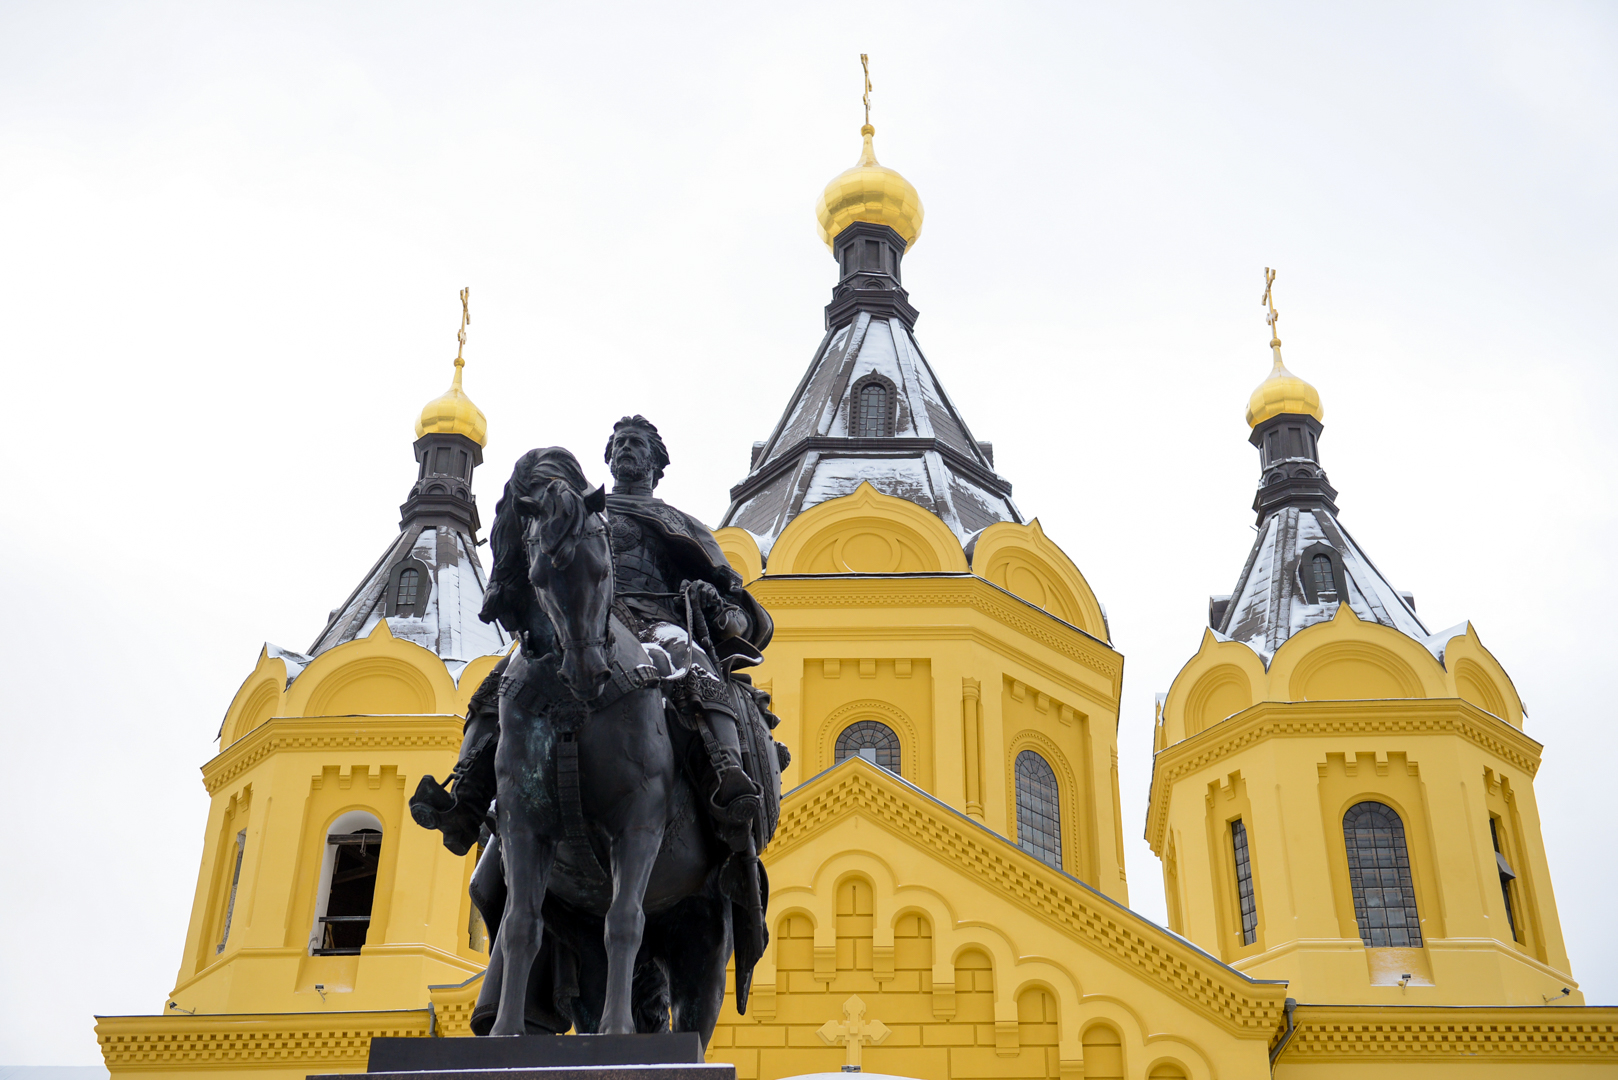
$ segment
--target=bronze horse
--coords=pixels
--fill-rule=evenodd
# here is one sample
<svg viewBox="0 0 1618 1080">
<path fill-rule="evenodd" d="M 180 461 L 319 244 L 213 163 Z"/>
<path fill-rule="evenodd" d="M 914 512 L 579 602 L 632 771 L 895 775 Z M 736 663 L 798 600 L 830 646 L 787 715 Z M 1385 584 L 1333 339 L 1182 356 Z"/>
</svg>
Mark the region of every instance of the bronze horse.
<svg viewBox="0 0 1618 1080">
<path fill-rule="evenodd" d="M 698 1032 L 707 1045 L 723 1002 L 726 966 L 735 945 L 736 889 L 725 887 L 728 850 L 714 839 L 684 767 L 681 734 L 666 719 L 663 686 L 681 675 L 680 658 L 643 646 L 612 612 L 613 572 L 600 488 L 590 488 L 575 457 L 563 448 L 548 448 L 523 455 L 500 502 L 490 537 L 495 561 L 489 596 L 504 622 L 521 626 L 525 647 L 512 655 L 502 681 L 496 757 L 496 821 L 505 887 L 486 993 L 499 992 L 491 1035 L 509 1035 L 537 1029 L 613 1033 L 669 1029 Z M 576 981 L 566 1002 L 534 965 L 543 948 L 552 963 L 560 951 L 577 959 Z M 751 971 L 765 943 L 744 932 L 737 958 L 738 1009 L 744 1012 Z"/>
</svg>

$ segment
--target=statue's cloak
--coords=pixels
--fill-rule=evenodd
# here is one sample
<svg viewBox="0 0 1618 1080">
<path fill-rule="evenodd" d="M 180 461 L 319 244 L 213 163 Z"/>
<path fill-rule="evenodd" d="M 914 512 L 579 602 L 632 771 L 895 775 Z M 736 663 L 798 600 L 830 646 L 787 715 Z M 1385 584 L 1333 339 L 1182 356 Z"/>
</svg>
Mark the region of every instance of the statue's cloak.
<svg viewBox="0 0 1618 1080">
<path fill-rule="evenodd" d="M 681 576 L 687 579 L 709 581 L 730 602 L 739 606 L 749 617 L 752 628 L 743 640 L 757 653 L 762 653 L 773 635 L 773 622 L 768 613 L 743 587 L 742 578 L 728 562 L 709 528 L 696 518 L 651 495 L 610 493 L 606 495 L 606 513 L 632 517 L 645 528 L 650 528 L 663 538 Z M 715 642 L 720 660 L 735 655 L 739 662 L 731 666 L 746 666 L 745 650 L 734 639 L 730 642 Z"/>
</svg>

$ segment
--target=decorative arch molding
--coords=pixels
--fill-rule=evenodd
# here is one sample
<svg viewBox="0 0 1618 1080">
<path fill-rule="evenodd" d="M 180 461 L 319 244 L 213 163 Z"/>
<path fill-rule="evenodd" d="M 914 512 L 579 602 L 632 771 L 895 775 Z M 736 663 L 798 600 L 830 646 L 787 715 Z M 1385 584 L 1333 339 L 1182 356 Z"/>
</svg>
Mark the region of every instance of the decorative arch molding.
<svg viewBox="0 0 1618 1080">
<path fill-rule="evenodd" d="M 267 644 L 262 647 L 253 669 L 239 687 L 223 717 L 217 737 L 222 751 L 271 717 L 284 713 L 281 704 L 285 698 L 290 675 L 294 676 L 304 669 L 301 665 L 291 665 L 281 656 L 279 648 Z M 267 685 L 275 698 L 269 705 L 269 712 L 256 715 L 266 705 L 261 696 Z"/>
<path fill-rule="evenodd" d="M 1523 708 L 1513 682 L 1500 663 L 1481 642 L 1471 624 L 1467 623 L 1463 632 L 1456 634 L 1444 643 L 1441 655 L 1443 662 L 1453 681 L 1455 694 L 1520 729 L 1523 723 Z"/>
<path fill-rule="evenodd" d="M 1015 759 L 1022 750 L 1034 750 L 1050 765 L 1057 777 L 1061 815 L 1062 871 L 1082 879 L 1087 874 L 1092 854 L 1080 839 L 1087 831 L 1080 828 L 1082 822 L 1076 774 L 1066 755 L 1054 741 L 1035 729 L 1024 729 L 1017 732 L 1007 744 L 1005 786 L 1007 797 L 1007 820 L 1015 834 L 1018 822 L 1015 771 Z M 1020 836 L 1011 835 L 1013 844 L 1020 842 Z"/>
<path fill-rule="evenodd" d="M 1503 696 L 1482 666 L 1470 658 L 1461 658 L 1455 664 L 1454 673 L 1458 696 L 1503 719 L 1508 718 L 1508 711 Z"/>
<path fill-rule="evenodd" d="M 1208 725 L 1197 727 L 1194 717 L 1205 714 L 1209 702 L 1200 699 L 1196 709 L 1192 708 L 1195 692 L 1209 675 L 1227 669 L 1239 672 L 1246 681 L 1254 702 L 1269 699 L 1270 678 L 1262 658 L 1246 643 L 1223 638 L 1210 629 L 1205 629 L 1197 652 L 1176 675 L 1164 700 L 1157 740 L 1158 750 L 1196 735 Z"/>
<path fill-rule="evenodd" d="M 223 741 L 224 746 L 232 744 L 269 719 L 274 715 L 282 695 L 282 689 L 274 679 L 260 680 L 235 715 L 232 724 Z"/>
<path fill-rule="evenodd" d="M 1393 628 L 1361 620 L 1347 603 L 1340 603 L 1332 620 L 1309 626 L 1282 643 L 1270 661 L 1267 700 L 1298 701 L 1444 697 L 1450 694 L 1451 678 L 1424 644 Z"/>
<path fill-rule="evenodd" d="M 835 764 L 835 745 L 837 737 L 842 731 L 860 720 L 874 720 L 891 728 L 900 740 L 901 776 L 913 783 L 920 783 L 922 779 L 918 729 L 907 713 L 888 702 L 877 699 L 863 699 L 838 707 L 822 721 L 816 745 L 818 757 L 811 776 Z"/>
<path fill-rule="evenodd" d="M 445 713 L 457 700 L 457 689 L 439 656 L 414 643 L 394 638 L 384 620 L 366 637 L 341 644 L 317 657 L 296 681 L 286 698 L 287 715 L 314 716 L 337 715 L 428 715 Z"/>
<path fill-rule="evenodd" d="M 1225 663 L 1214 667 L 1199 677 L 1186 697 L 1183 716 L 1185 736 L 1189 738 L 1254 704 L 1256 696 L 1248 673 L 1235 664 Z"/>
<path fill-rule="evenodd" d="M 973 573 L 1103 641 L 1110 638 L 1100 604 L 1081 572 L 1061 548 L 1047 537 L 1037 519 L 1029 523 L 999 522 L 979 532 L 971 547 Z"/>
<path fill-rule="evenodd" d="M 311 692 L 307 715 L 396 714 L 427 714 L 436 711 L 435 695 L 430 681 L 411 665 L 389 657 L 368 657 L 358 659 L 331 673 Z"/>
<path fill-rule="evenodd" d="M 717 530 L 712 534 L 730 565 L 742 578 L 744 583 L 751 582 L 764 574 L 764 563 L 757 542 L 751 533 L 739 527 L 731 526 Z"/>
<path fill-rule="evenodd" d="M 1368 642 L 1345 641 L 1328 644 L 1313 651 L 1294 667 L 1288 686 L 1290 700 L 1296 701 L 1401 698 L 1421 698 L 1426 696 L 1420 679 L 1410 666 L 1390 650 Z"/>
<path fill-rule="evenodd" d="M 768 574 L 919 573 L 968 573 L 967 559 L 957 539 L 940 518 L 911 501 L 882 494 L 865 481 L 851 494 L 819 504 L 794 518 L 771 548 Z"/>
</svg>

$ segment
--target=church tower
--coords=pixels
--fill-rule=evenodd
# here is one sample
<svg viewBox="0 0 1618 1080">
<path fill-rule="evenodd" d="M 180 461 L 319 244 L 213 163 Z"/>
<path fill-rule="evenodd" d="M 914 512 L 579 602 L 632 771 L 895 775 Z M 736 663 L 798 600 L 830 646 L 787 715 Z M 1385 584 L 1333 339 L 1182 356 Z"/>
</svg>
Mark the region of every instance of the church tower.
<svg viewBox="0 0 1618 1080">
<path fill-rule="evenodd" d="M 1321 465 L 1322 405 L 1318 392 L 1284 365 L 1267 272 L 1273 370 L 1250 397 L 1246 417 L 1262 468 L 1254 509 L 1259 532 L 1231 596 L 1213 596 L 1200 648 L 1159 700 L 1146 837 L 1162 862 L 1171 927 L 1248 975 L 1290 981 L 1289 994 L 1302 1003 L 1537 1006 L 1582 1000 L 1571 977 L 1549 876 L 1533 785 L 1542 747 L 1524 732 L 1524 710 L 1511 681 L 1468 622 L 1431 633 L 1417 615 L 1414 597 L 1393 587 L 1338 520 L 1337 494 Z"/>
<path fill-rule="evenodd" d="M 775 635 L 754 675 L 782 720 L 775 737 L 791 749 L 778 832 L 762 855 L 770 879 L 770 947 L 756 969 L 747 1015 L 727 1004 L 708 1056 L 735 1064 L 739 1080 L 758 1080 L 848 1068 L 941 1080 L 993 1077 L 1207 1077 L 1209 1060 L 1231 1075 L 1258 1075 L 1285 998 L 1283 986 L 1255 983 L 1128 910 L 1116 748 L 1123 657 L 1111 646 L 1105 613 L 1076 565 L 1011 499 L 1012 485 L 995 471 L 991 444 L 976 439 L 916 339 L 917 310 L 903 286 L 903 266 L 922 232 L 922 203 L 907 179 L 878 162 L 868 115 L 858 163 L 828 183 L 816 208 L 819 231 L 838 267 L 823 340 L 771 433 L 759 443 L 715 538 L 775 623 Z"/>
<path fill-rule="evenodd" d="M 217 754 L 201 768 L 211 802 L 193 907 L 178 975 L 159 1017 L 99 1017 L 97 1031 L 109 1070 L 151 1076 L 247 1063 L 261 1080 L 296 1080 L 312 1072 L 362 1070 L 370 1035 L 428 1033 L 436 1025 L 428 988 L 464 983 L 487 964 L 487 938 L 466 894 L 474 857 L 457 858 L 410 818 L 406 800 L 423 774 L 444 775 L 455 765 L 469 697 L 510 644 L 501 630 L 478 620 L 486 582 L 477 552 L 478 511 L 470 489 L 486 438 L 486 420 L 462 389 L 462 358 L 457 355 L 452 387 L 425 407 L 416 426 L 417 477 L 401 510 L 400 530 L 304 654 L 267 644 L 224 715 Z"/>
</svg>

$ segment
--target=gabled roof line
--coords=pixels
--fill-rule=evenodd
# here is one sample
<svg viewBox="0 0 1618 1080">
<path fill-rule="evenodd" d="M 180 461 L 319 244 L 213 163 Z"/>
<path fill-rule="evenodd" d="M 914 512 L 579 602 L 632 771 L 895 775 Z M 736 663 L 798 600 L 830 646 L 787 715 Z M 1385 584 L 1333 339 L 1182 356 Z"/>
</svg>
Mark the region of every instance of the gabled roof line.
<svg viewBox="0 0 1618 1080">
<path fill-rule="evenodd" d="M 918 797 L 919 804 L 957 826 L 968 822 L 973 828 L 959 832 L 962 840 L 990 837 L 997 842 L 992 855 L 986 847 L 982 854 L 1016 871 L 999 885 L 1007 900 L 1031 911 L 1115 963 L 1218 1022 L 1235 1034 L 1269 1038 L 1280 1022 L 1286 983 L 1280 980 L 1259 980 L 1225 963 L 1189 941 L 1076 878 L 1037 859 L 1003 836 L 896 774 L 853 757 L 808 779 L 783 797 L 782 825 L 799 811 L 787 803 L 806 796 L 806 789 L 818 782 L 822 786 L 837 769 L 848 768 L 852 773 L 843 781 L 872 794 L 883 794 L 881 776 L 901 792 Z M 940 860 L 964 874 L 984 879 L 982 867 L 935 848 Z M 1208 963 L 1204 971 L 1177 961 L 1162 945 L 1171 944 Z M 1091 897 L 1105 902 L 1092 908 L 1088 919 L 1098 919 L 1104 911 L 1119 918 L 1118 924 L 1087 925 L 1086 909 Z M 1138 948 L 1118 948 L 1111 938 L 1121 932 L 1137 935 Z M 1053 889 L 1039 878 L 1050 874 L 1064 886 L 1076 883 L 1078 890 Z M 823 804 L 846 813 L 857 813 L 846 800 Z M 898 824 L 868 810 L 866 815 L 891 830 Z M 821 815 L 811 826 L 833 821 L 839 814 Z M 1015 850 L 1017 856 L 1001 857 L 1003 849 Z M 1031 890 L 1019 896 L 1024 881 Z M 1050 907 L 1036 901 L 1043 896 Z"/>
<path fill-rule="evenodd" d="M 899 774 L 872 764 L 859 757 L 850 757 L 803 781 L 782 795 L 782 802 L 837 770 L 861 761 L 866 768 L 876 771 L 885 779 L 898 783 L 962 823 L 983 833 L 1013 850 L 1020 856 L 1078 886 L 1095 897 L 1157 930 L 1169 934 L 1198 954 L 1252 985 L 1287 985 L 1288 980 L 1257 979 L 1225 963 L 1188 939 L 1157 923 L 1077 877 L 1051 866 L 1027 852 L 1009 838 L 940 799 Z"/>
</svg>

